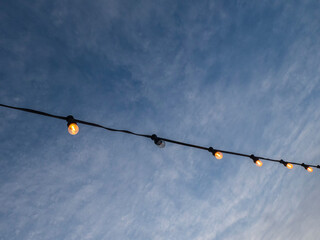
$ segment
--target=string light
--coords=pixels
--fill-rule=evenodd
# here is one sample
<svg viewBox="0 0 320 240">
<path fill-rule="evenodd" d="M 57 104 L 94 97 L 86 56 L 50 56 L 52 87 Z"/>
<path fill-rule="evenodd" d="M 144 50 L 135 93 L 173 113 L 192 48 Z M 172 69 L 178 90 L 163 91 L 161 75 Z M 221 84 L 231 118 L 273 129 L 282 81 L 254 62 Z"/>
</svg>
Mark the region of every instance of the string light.
<svg viewBox="0 0 320 240">
<path fill-rule="evenodd" d="M 263 165 L 263 162 L 257 157 L 252 154 L 251 156 L 250 154 L 250 157 L 257 166 L 260 167 Z"/>
<path fill-rule="evenodd" d="M 73 116 L 69 115 L 68 117 L 67 115 L 67 121 L 68 131 L 71 135 L 75 135 L 79 132 L 79 128 L 77 124 L 76 123 L 75 118 L 74 120 Z"/>
<path fill-rule="evenodd" d="M 280 162 L 282 164 L 289 169 L 292 169 L 293 167 L 293 165 L 292 164 L 281 159 Z"/>
<path fill-rule="evenodd" d="M 244 157 L 251 158 L 256 165 L 260 167 L 264 164 L 261 160 L 281 163 L 289 169 L 293 169 L 293 165 L 299 165 L 303 167 L 309 172 L 313 172 L 313 167 L 320 168 L 320 165 L 307 165 L 303 163 L 287 162 L 283 160 L 279 160 L 262 157 L 258 157 L 251 154 L 251 155 L 235 152 L 215 149 L 211 147 L 205 147 L 169 139 L 159 137 L 153 133 L 152 135 L 135 133 L 127 130 L 123 130 L 106 127 L 98 124 L 77 119 L 70 115 L 66 117 L 51 114 L 36 110 L 25 108 L 16 107 L 2 104 L 0 104 L 1 107 L 3 107 L 17 110 L 31 113 L 49 117 L 67 121 L 68 131 L 71 135 L 75 135 L 79 132 L 79 128 L 77 123 L 100 128 L 110 131 L 116 132 L 120 132 L 132 135 L 148 138 L 154 141 L 157 146 L 161 148 L 165 147 L 165 142 L 169 142 L 175 144 L 207 151 L 211 152 L 217 159 L 222 159 L 223 154 L 227 154 L 239 156 Z"/>
<path fill-rule="evenodd" d="M 305 168 L 307 171 L 311 173 L 312 171 L 313 173 L 313 168 L 309 165 L 307 165 L 304 163 L 302 163 L 301 166 Z"/>
<path fill-rule="evenodd" d="M 292 169 L 293 167 L 294 166 L 290 163 L 287 163 L 286 166 L 288 169 Z"/>
<path fill-rule="evenodd" d="M 223 157 L 223 156 L 222 152 L 219 151 L 214 149 L 211 147 L 209 147 L 208 150 L 210 152 L 217 158 L 215 159 L 222 159 Z"/>
<path fill-rule="evenodd" d="M 151 138 L 154 142 L 159 148 L 164 148 L 165 146 L 165 141 L 164 141 L 161 139 L 156 136 L 158 135 L 153 134 L 151 137 Z"/>
<path fill-rule="evenodd" d="M 214 155 L 217 159 L 222 159 L 223 158 L 223 154 L 221 152 L 217 151 Z"/>
<path fill-rule="evenodd" d="M 263 164 L 264 163 L 260 160 L 258 160 L 255 162 L 258 167 L 261 167 Z"/>
</svg>

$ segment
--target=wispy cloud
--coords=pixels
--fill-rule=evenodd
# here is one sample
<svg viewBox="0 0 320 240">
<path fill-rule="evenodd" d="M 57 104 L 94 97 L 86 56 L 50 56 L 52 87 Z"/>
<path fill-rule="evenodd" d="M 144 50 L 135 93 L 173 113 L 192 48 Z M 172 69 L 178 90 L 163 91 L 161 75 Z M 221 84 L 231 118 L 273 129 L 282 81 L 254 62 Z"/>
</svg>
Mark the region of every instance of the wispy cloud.
<svg viewBox="0 0 320 240">
<path fill-rule="evenodd" d="M 90 2 L 35 2 L 31 5 L 18 1 L 5 3 L 0 11 L 2 33 L 0 59 L 3 67 L 0 72 L 0 102 L 44 110 L 59 114 L 73 114 L 78 118 L 88 120 L 115 127 L 130 129 L 208 146 L 301 162 L 319 164 L 319 94 L 319 38 L 318 15 L 319 5 L 313 2 L 279 3 L 273 5 L 268 2 L 256 4 L 238 1 L 235 6 L 218 0 L 211 4 L 201 1 L 197 3 L 164 1 L 157 4 L 140 1 L 134 4 L 124 1 Z M 320 210 L 315 201 L 319 196 L 317 172 L 309 175 L 301 166 L 290 171 L 282 166 L 265 162 L 263 168 L 258 168 L 249 160 L 226 155 L 220 162 L 216 160 L 208 153 L 168 144 L 165 149 L 158 149 L 152 141 L 81 126 L 79 135 L 72 137 L 66 134 L 66 123 L 2 109 L 0 113 L 1 122 L 0 195 L 0 234 L 5 239 L 246 239 L 317 239 L 319 232 L 317 225 Z"/>
</svg>

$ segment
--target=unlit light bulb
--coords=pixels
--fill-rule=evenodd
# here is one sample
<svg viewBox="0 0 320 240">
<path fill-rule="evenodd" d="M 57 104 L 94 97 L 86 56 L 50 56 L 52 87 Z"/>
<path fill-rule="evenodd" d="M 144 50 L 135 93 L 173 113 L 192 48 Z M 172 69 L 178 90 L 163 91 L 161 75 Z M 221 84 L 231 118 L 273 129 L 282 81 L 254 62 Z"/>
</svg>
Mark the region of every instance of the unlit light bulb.
<svg viewBox="0 0 320 240">
<path fill-rule="evenodd" d="M 68 127 L 68 131 L 71 135 L 75 135 L 79 132 L 79 128 L 77 124 L 75 123 L 70 123 Z"/>
<path fill-rule="evenodd" d="M 164 141 L 160 139 L 159 138 L 156 142 L 156 145 L 160 148 L 164 148 L 165 146 L 165 141 Z"/>
<path fill-rule="evenodd" d="M 151 136 L 151 138 L 158 147 L 163 148 L 165 147 L 165 141 L 160 138 L 156 137 L 158 136 L 154 134 Z"/>
</svg>

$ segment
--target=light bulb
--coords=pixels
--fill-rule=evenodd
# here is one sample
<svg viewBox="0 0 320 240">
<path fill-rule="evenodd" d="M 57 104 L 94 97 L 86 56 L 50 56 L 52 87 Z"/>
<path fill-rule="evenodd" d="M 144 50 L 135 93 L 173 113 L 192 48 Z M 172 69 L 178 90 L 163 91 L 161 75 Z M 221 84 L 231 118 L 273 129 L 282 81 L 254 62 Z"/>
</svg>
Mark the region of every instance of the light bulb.
<svg viewBox="0 0 320 240">
<path fill-rule="evenodd" d="M 286 166 L 288 169 L 292 169 L 293 167 L 294 166 L 290 163 L 287 163 Z"/>
<path fill-rule="evenodd" d="M 77 124 L 75 123 L 70 123 L 68 126 L 68 131 L 71 135 L 75 135 L 79 132 L 79 128 Z"/>
<path fill-rule="evenodd" d="M 223 154 L 221 152 L 217 151 L 218 152 L 215 152 L 214 156 L 218 159 L 222 159 L 223 158 Z"/>
<path fill-rule="evenodd" d="M 311 167 L 307 167 L 306 171 L 307 170 L 309 172 L 313 172 L 313 168 Z"/>
<path fill-rule="evenodd" d="M 256 160 L 255 163 L 258 167 L 261 167 L 263 165 L 262 161 L 258 160 Z"/>
<path fill-rule="evenodd" d="M 165 147 L 165 141 L 160 138 L 156 137 L 158 136 L 154 134 L 151 136 L 151 138 L 158 147 L 163 148 Z"/>
<path fill-rule="evenodd" d="M 259 158 L 255 156 L 252 154 L 249 156 L 258 167 L 261 167 L 263 164 L 261 160 L 259 160 Z"/>
<path fill-rule="evenodd" d="M 158 142 L 157 140 L 156 145 L 160 148 L 164 148 L 165 146 L 165 141 L 164 141 L 160 139 L 158 139 Z"/>
<path fill-rule="evenodd" d="M 313 173 L 313 168 L 303 163 L 300 165 L 305 168 L 307 171 L 311 173 L 312 171 Z"/>
</svg>

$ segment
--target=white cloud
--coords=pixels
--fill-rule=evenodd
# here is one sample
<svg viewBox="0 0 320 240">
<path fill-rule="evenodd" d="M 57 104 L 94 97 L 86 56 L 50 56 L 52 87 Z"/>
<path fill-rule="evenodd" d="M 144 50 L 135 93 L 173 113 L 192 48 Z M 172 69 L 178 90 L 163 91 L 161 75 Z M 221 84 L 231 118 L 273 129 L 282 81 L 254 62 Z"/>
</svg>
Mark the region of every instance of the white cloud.
<svg viewBox="0 0 320 240">
<path fill-rule="evenodd" d="M 319 115 L 319 68 L 318 43 L 311 40 L 319 34 L 314 19 L 314 10 L 305 15 L 290 7 L 273 6 L 268 19 L 253 15 L 265 12 L 239 3 L 239 15 L 217 2 L 210 7 L 205 4 L 187 5 L 169 2 L 157 5 L 142 1 L 129 8 L 123 2 L 110 1 L 103 3 L 56 4 L 43 13 L 44 4 L 20 12 L 33 12 L 35 20 L 44 19 L 36 24 L 29 16 L 23 26 L 30 26 L 22 32 L 29 34 L 19 38 L 1 42 L 16 58 L 11 56 L 6 64 L 8 79 L 1 82 L 0 98 L 7 104 L 13 98 L 17 105 L 28 106 L 63 114 L 75 113 L 78 118 L 115 127 L 132 129 L 197 144 L 294 161 L 318 163 L 319 149 L 318 125 Z M 65 123 L 6 111 L 2 115 L 1 139 L 0 232 L 7 239 L 239 239 L 317 239 L 319 232 L 316 226 L 320 209 L 316 206 L 318 174 L 309 174 L 299 166 L 290 171 L 279 164 L 265 162 L 263 168 L 257 168 L 251 160 L 225 155 L 222 161 L 214 160 L 210 153 L 167 144 L 166 149 L 158 149 L 152 141 L 80 126 L 80 133 L 75 138 L 66 135 Z M 288 39 L 280 32 L 290 26 L 288 33 L 297 38 Z M 300 34 L 295 24 L 300 27 L 307 26 L 305 34 Z M 24 28 L 18 23 L 10 23 L 14 29 Z M 278 46 L 278 35 L 287 46 Z M 272 30 L 266 39 L 264 29 Z M 50 18 L 43 18 L 46 12 Z M 6 57 L 1 53 L 2 62 Z M 37 51 L 32 50 L 38 44 Z"/>
</svg>

